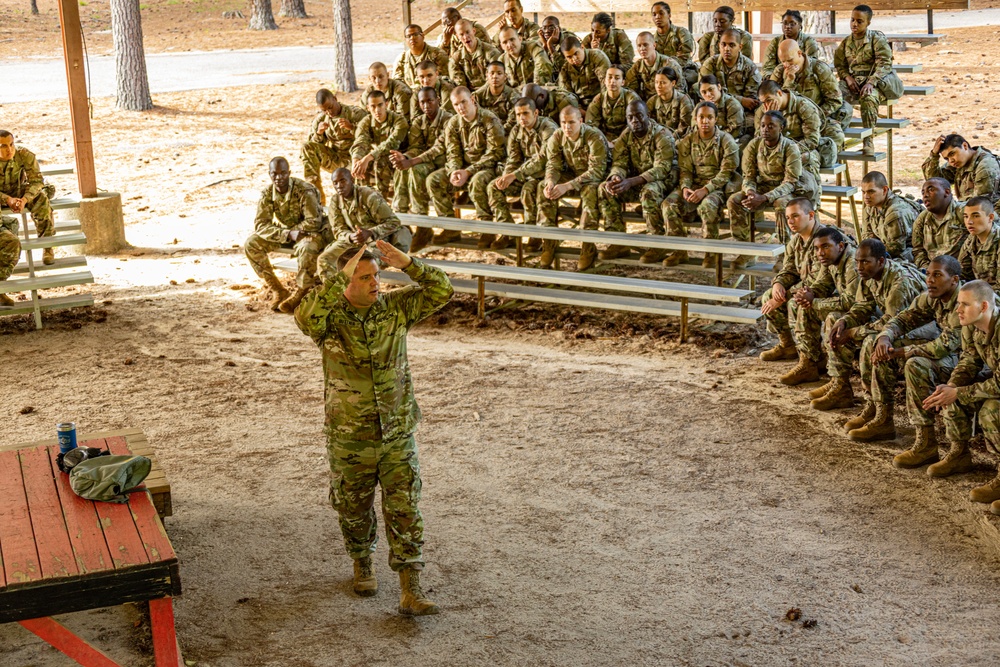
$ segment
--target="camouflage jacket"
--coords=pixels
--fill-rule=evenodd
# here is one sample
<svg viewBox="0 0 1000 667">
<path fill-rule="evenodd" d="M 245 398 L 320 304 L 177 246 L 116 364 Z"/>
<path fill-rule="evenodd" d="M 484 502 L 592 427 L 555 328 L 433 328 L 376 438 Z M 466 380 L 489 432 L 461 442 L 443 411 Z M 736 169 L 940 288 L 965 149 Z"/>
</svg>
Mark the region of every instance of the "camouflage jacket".
<svg viewBox="0 0 1000 667">
<path fill-rule="evenodd" d="M 964 203 L 953 199 L 943 219 L 939 221 L 930 210 L 925 210 L 916 217 L 912 230 L 912 242 L 914 262 L 921 269 L 926 269 L 933 258 L 940 255 L 950 255 L 957 260 L 968 233 L 964 223 Z"/>
<path fill-rule="evenodd" d="M 448 121 L 454 116 L 441 108 L 433 121 L 423 114 L 415 117 L 409 133 L 407 157 L 420 157 L 422 163 L 432 164 L 434 169 L 439 169 L 445 166 L 445 135 L 444 130 Z"/>
<path fill-rule="evenodd" d="M 609 142 L 614 142 L 626 128 L 626 108 L 632 101 L 641 101 L 639 96 L 635 92 L 623 87 L 617 99 L 611 100 L 606 90 L 595 97 L 588 107 L 585 116 L 585 123 L 602 131 Z"/>
<path fill-rule="evenodd" d="M 0 231 L 6 231 L 15 236 L 18 236 L 19 226 L 19 218 L 12 216 L 0 216 Z"/>
<path fill-rule="evenodd" d="M 729 133 L 733 138 L 737 140 L 745 134 L 752 134 L 752 126 L 748 133 L 747 122 L 750 118 L 746 114 L 742 105 L 734 96 L 724 92 L 717 106 L 718 110 L 717 119 L 717 127 Z"/>
<path fill-rule="evenodd" d="M 617 175 L 623 179 L 641 175 L 647 183 L 656 181 L 663 182 L 670 188 L 676 183 L 677 175 L 675 144 L 670 131 L 651 119 L 645 136 L 639 137 L 634 134 L 631 128 L 626 128 L 616 142 L 612 151 L 612 164 L 608 177 Z"/>
<path fill-rule="evenodd" d="M 689 96 L 675 89 L 671 99 L 666 101 L 656 95 L 649 98 L 646 104 L 651 118 L 655 120 L 661 125 L 673 132 L 675 139 L 679 139 L 686 135 L 692 124 L 692 116 L 694 104 Z M 743 118 L 741 114 L 739 118 L 741 127 Z"/>
<path fill-rule="evenodd" d="M 888 321 L 882 329 L 882 333 L 895 340 L 916 329 L 932 322 L 936 323 L 940 331 L 939 336 L 931 341 L 915 345 L 908 345 L 905 349 L 906 358 L 923 357 L 934 359 L 942 359 L 957 353 L 961 347 L 961 327 L 955 307 L 957 303 L 958 288 L 947 301 L 933 298 L 925 291 L 919 294 L 909 306 Z"/>
<path fill-rule="evenodd" d="M 684 27 L 671 23 L 667 32 L 661 35 L 657 30 L 653 30 L 655 47 L 657 52 L 676 59 L 683 66 L 692 64 L 692 55 L 695 50 L 695 42 L 690 32 Z"/>
<path fill-rule="evenodd" d="M 554 184 L 561 184 L 563 174 L 575 174 L 571 181 L 577 189 L 585 185 L 599 183 L 606 179 L 609 161 L 609 148 L 604 135 L 596 128 L 583 124 L 577 141 L 571 141 L 560 128 L 552 134 L 546 146 L 546 161 L 545 181 Z"/>
<path fill-rule="evenodd" d="M 332 116 L 324 112 L 317 114 L 312 123 L 309 137 L 309 141 L 323 144 L 329 148 L 338 148 L 347 151 L 353 143 L 357 127 L 364 118 L 368 117 L 368 112 L 364 109 L 356 106 L 341 104 L 341 113 L 337 116 Z M 336 124 L 341 119 L 345 119 L 351 123 L 352 127 L 349 131 L 342 131 L 338 129 Z M 318 132 L 319 124 L 326 123 L 327 127 L 322 134 Z"/>
<path fill-rule="evenodd" d="M 486 109 L 479 109 L 476 118 L 470 123 L 458 115 L 453 116 L 445 125 L 445 145 L 447 158 L 446 167 L 449 173 L 465 168 L 472 175 L 486 169 L 495 169 L 505 160 L 505 136 L 501 122 L 496 115 Z"/>
<path fill-rule="evenodd" d="M 336 240 L 346 240 L 351 233 L 360 229 L 370 230 L 374 235 L 374 240 L 384 240 L 400 230 L 400 221 L 380 193 L 371 187 L 355 184 L 353 196 L 345 198 L 338 194 L 333 195 L 328 209 L 334 238 Z"/>
<path fill-rule="evenodd" d="M 706 61 L 703 61 L 700 70 L 700 76 L 712 75 L 716 76 L 723 91 L 735 96 L 756 99 L 758 95 L 757 91 L 762 81 L 761 74 L 755 63 L 748 57 L 741 55 L 732 67 L 726 66 L 720 54 Z"/>
<path fill-rule="evenodd" d="M 969 235 L 965 242 L 958 258 L 963 268 L 963 279 L 969 280 L 974 279 L 987 281 L 995 291 L 1000 290 L 1000 225 L 994 224 L 986 240 L 981 242 L 975 235 Z"/>
<path fill-rule="evenodd" d="M 778 59 L 778 46 L 785 39 L 783 35 L 778 35 L 771 40 L 768 44 L 761 69 L 764 77 L 769 77 L 776 68 L 780 70 L 780 63 Z M 799 37 L 796 41 L 798 44 L 801 52 L 809 59 L 820 59 L 822 56 L 822 51 L 819 45 L 813 37 L 804 33 L 800 32 Z"/>
<path fill-rule="evenodd" d="M 464 50 L 464 46 L 456 33 L 453 33 L 451 40 L 445 44 L 442 33 L 442 40 L 438 46 L 450 57 L 459 51 Z M 484 26 L 477 22 L 469 20 L 473 26 L 475 36 L 480 41 L 492 46 L 492 42 Z M 444 74 L 443 70 L 438 72 Z"/>
<path fill-rule="evenodd" d="M 456 84 L 474 90 L 487 83 L 486 76 L 488 63 L 502 59 L 500 51 L 488 41 L 480 39 L 475 49 L 470 53 L 463 44 L 452 52 L 449 63 L 449 78 Z"/>
<path fill-rule="evenodd" d="M 834 60 L 834 66 L 839 78 L 843 80 L 849 75 L 853 76 L 860 86 L 870 80 L 875 84 L 891 72 L 893 58 L 891 48 L 883 33 L 869 29 L 862 40 L 857 40 L 851 35 L 844 39 L 835 51 Z"/>
<path fill-rule="evenodd" d="M 546 146 L 549 139 L 559 128 L 555 122 L 545 116 L 539 116 L 533 128 L 527 129 L 516 123 L 509 134 L 507 142 L 507 158 L 503 174 L 514 174 L 521 179 L 531 178 L 540 179 L 545 175 L 546 155 Z"/>
<path fill-rule="evenodd" d="M 277 243 L 290 243 L 289 232 L 294 230 L 314 234 L 321 234 L 327 226 L 327 220 L 319 203 L 319 194 L 314 186 L 296 177 L 290 177 L 288 191 L 282 196 L 272 185 L 264 189 L 258 202 L 254 226 L 254 233 L 264 239 Z"/>
<path fill-rule="evenodd" d="M 925 278 L 916 267 L 908 262 L 887 259 L 881 277 L 877 279 L 861 279 L 853 303 L 843 319 L 848 328 L 852 328 L 865 325 L 877 317 L 872 326 L 873 331 L 881 330 L 894 317 L 910 305 L 917 296 L 925 289 Z"/>
<path fill-rule="evenodd" d="M 957 394 L 958 403 L 966 405 L 985 400 L 1000 398 L 1000 375 L 994 373 L 980 382 L 975 382 L 977 375 L 986 368 L 993 369 L 1000 367 L 1000 336 L 997 332 L 997 321 L 1000 316 L 1000 304 L 995 296 L 992 315 L 988 331 L 984 333 L 973 325 L 963 326 L 961 332 L 961 354 L 958 362 L 949 379 L 948 384 L 959 388 Z"/>
<path fill-rule="evenodd" d="M 953 184 L 956 198 L 965 201 L 976 196 L 985 196 L 995 205 L 1000 197 L 1000 159 L 988 150 L 981 147 L 975 147 L 976 154 L 965 166 L 955 169 L 946 163 L 942 163 L 939 157 L 932 154 L 925 160 L 922 166 L 924 178 L 941 177 Z"/>
<path fill-rule="evenodd" d="M 409 130 L 409 125 L 405 117 L 392 111 L 388 111 L 385 122 L 380 124 L 371 116 L 367 116 L 359 123 L 355 135 L 355 141 L 351 148 L 351 156 L 355 159 L 360 159 L 370 154 L 376 162 L 383 158 L 387 158 L 389 151 L 399 149 Z"/>
<path fill-rule="evenodd" d="M 406 84 L 399 80 L 393 79 L 389 79 L 388 84 L 388 90 L 384 92 L 388 109 L 409 120 L 411 111 L 411 99 L 413 96 L 413 92 Z M 375 90 L 374 86 L 370 85 L 363 91 L 361 102 L 362 106 L 367 109 L 368 97 Z"/>
<path fill-rule="evenodd" d="M 551 83 L 553 76 L 553 65 L 548 55 L 538 42 L 532 41 L 522 42 L 521 55 L 515 58 L 505 52 L 502 57 L 507 78 L 507 83 L 512 87 L 519 90 L 527 83 L 537 83 L 541 85 Z"/>
<path fill-rule="evenodd" d="M 568 91 L 559 88 L 551 87 L 546 87 L 548 92 L 548 99 L 544 108 L 539 110 L 541 115 L 549 118 L 559 125 L 559 115 L 562 109 L 567 106 L 571 106 L 579 108 L 579 102 L 576 96 Z"/>
<path fill-rule="evenodd" d="M 34 199 L 42 190 L 44 186 L 44 181 L 34 153 L 23 147 L 16 147 L 13 157 L 9 160 L 0 162 L 0 195 L 17 198 Z"/>
<path fill-rule="evenodd" d="M 711 140 L 702 140 L 696 130 L 691 131 L 677 143 L 677 148 L 679 171 L 679 187 L 693 189 L 706 188 L 709 193 L 725 190 L 726 186 L 739 180 L 739 147 L 735 140 L 726 132 L 716 128 L 715 134 Z"/>
<path fill-rule="evenodd" d="M 698 41 L 698 60 L 703 63 L 720 53 L 719 40 L 721 36 L 713 31 L 701 36 Z M 732 29 L 740 33 L 741 41 L 741 54 L 752 59 L 753 55 L 752 49 L 753 45 L 753 39 L 751 34 L 733 25 Z"/>
<path fill-rule="evenodd" d="M 809 99 L 820 108 L 826 119 L 838 112 L 843 104 L 843 97 L 836 77 L 829 65 L 817 59 L 807 55 L 805 64 L 802 70 L 798 72 L 794 78 L 785 77 L 785 67 L 779 64 L 770 75 L 771 79 L 781 84 L 783 89 L 800 95 Z"/>
<path fill-rule="evenodd" d="M 812 286 L 820 276 L 823 267 L 820 263 L 813 244 L 813 236 L 806 238 L 797 233 L 791 235 L 786 245 L 781 269 L 772 281 L 772 285 L 779 284 L 788 289 L 800 283 L 805 285 Z M 821 227 L 817 223 L 813 230 L 814 234 Z"/>
<path fill-rule="evenodd" d="M 508 85 L 505 85 L 500 94 L 496 95 L 490 91 L 488 83 L 474 91 L 473 96 L 480 108 L 490 111 L 499 118 L 506 132 L 514 121 L 514 117 L 512 113 L 514 103 L 520 96 L 516 90 Z"/>
<path fill-rule="evenodd" d="M 559 72 L 558 77 L 558 86 L 577 96 L 582 104 L 588 104 L 595 96 L 601 92 L 606 72 L 611 64 L 606 54 L 599 49 L 589 49 L 585 50 L 585 57 L 580 66 L 575 66 L 566 61 Z"/>
<path fill-rule="evenodd" d="M 419 284 L 382 294 L 365 313 L 351 306 L 344 295 L 349 279 L 342 271 L 307 294 L 295 312 L 295 319 L 300 329 L 322 349 L 327 437 L 333 441 L 362 441 L 395 440 L 408 436 L 416 430 L 421 414 L 413 393 L 413 385 L 406 352 L 406 334 L 411 327 L 445 305 L 453 293 L 453 287 L 444 271 L 414 259 L 404 272 Z"/>
<path fill-rule="evenodd" d="M 551 81 L 554 86 L 557 82 L 559 73 L 565 64 L 565 58 L 560 49 L 559 43 L 556 43 L 555 48 L 550 52 L 544 45 L 542 47 L 552 64 L 553 71 Z M 550 82 L 540 81 L 536 74 L 536 82 L 540 85 L 544 85 Z"/>
<path fill-rule="evenodd" d="M 439 76 L 434 87 L 438 95 L 440 103 L 440 109 L 445 110 L 451 114 L 455 113 L 450 97 L 452 90 L 457 86 L 448 79 Z M 419 101 L 418 97 L 419 87 L 414 92 L 410 100 L 410 119 L 415 119 L 423 113 L 419 106 Z"/>
<path fill-rule="evenodd" d="M 625 87 L 637 93 L 641 98 L 646 99 L 657 94 L 655 88 L 655 74 L 664 67 L 671 67 L 677 73 L 679 78 L 675 88 L 678 93 L 687 93 L 687 82 L 683 74 L 683 69 L 679 62 L 673 58 L 657 53 L 653 65 L 649 65 L 644 59 L 637 60 L 625 75 L 624 82 Z"/>
<path fill-rule="evenodd" d="M 881 240 L 892 258 L 911 260 L 913 255 L 912 250 L 912 237 L 913 223 L 917 216 L 916 210 L 899 195 L 890 191 L 885 202 L 879 207 L 863 206 L 859 236 L 859 240 L 874 238 Z"/>
<path fill-rule="evenodd" d="M 808 98 L 792 93 L 788 93 L 789 98 L 788 105 L 782 112 L 786 121 L 786 125 L 783 134 L 798 143 L 802 152 L 817 150 L 822 138 L 821 132 L 823 125 L 824 119 L 818 107 Z M 764 112 L 763 104 L 756 109 L 754 120 L 755 131 L 759 131 L 760 122 Z"/>
<path fill-rule="evenodd" d="M 538 39 L 540 26 L 532 21 L 523 16 L 521 26 L 514 28 L 523 42 L 534 42 Z M 500 50 L 500 33 L 508 24 L 506 18 L 503 18 L 498 25 L 497 29 L 491 41 Z"/>
<path fill-rule="evenodd" d="M 802 179 L 803 171 L 800 151 L 796 143 L 783 135 L 776 146 L 772 148 L 767 146 L 761 137 L 754 137 L 745 148 L 742 159 L 743 183 L 743 192 L 752 191 L 765 196 L 770 204 L 778 199 L 792 194 L 802 187 Z"/>
<path fill-rule="evenodd" d="M 608 58 L 610 63 L 622 66 L 627 72 L 632 65 L 635 57 L 633 44 L 623 29 L 613 27 L 599 48 Z M 585 48 L 591 49 L 592 33 L 585 36 L 581 41 Z"/>
<path fill-rule="evenodd" d="M 811 287 L 817 296 L 812 303 L 813 308 L 824 314 L 832 312 L 846 312 L 850 308 L 859 286 L 860 278 L 857 272 L 855 259 L 856 249 L 849 240 L 837 264 L 830 266 L 822 266 L 818 275 Z"/>
<path fill-rule="evenodd" d="M 433 61 L 436 65 L 440 77 L 448 73 L 448 55 L 443 49 L 425 43 L 424 52 L 419 56 L 414 56 L 409 49 L 405 49 L 396 60 L 391 78 L 402 81 L 415 92 L 419 85 L 416 69 L 419 64 L 426 61 Z"/>
</svg>

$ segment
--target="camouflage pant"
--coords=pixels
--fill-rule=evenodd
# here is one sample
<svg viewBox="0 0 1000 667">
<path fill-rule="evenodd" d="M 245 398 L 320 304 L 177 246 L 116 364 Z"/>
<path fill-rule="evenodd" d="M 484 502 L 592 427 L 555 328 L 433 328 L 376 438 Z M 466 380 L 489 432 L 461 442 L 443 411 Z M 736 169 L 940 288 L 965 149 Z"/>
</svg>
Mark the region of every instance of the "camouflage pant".
<svg viewBox="0 0 1000 667">
<path fill-rule="evenodd" d="M 53 186 L 47 185 L 43 191 L 39 192 L 34 198 L 27 201 L 24 210 L 30 213 L 36 229 L 36 235 L 40 238 L 54 235 L 55 231 L 49 196 L 49 192 L 54 194 L 55 190 Z"/>
<path fill-rule="evenodd" d="M 843 150 L 845 141 L 844 129 L 838 122 L 827 122 L 821 133 L 823 137 L 830 140 L 833 144 L 832 155 L 824 154 L 824 160 L 823 167 L 831 166 L 839 160 L 837 153 Z M 829 147 L 825 149 L 820 149 L 829 152 Z M 850 122 L 850 115 L 846 121 Z M 826 161 L 831 159 L 831 163 Z"/>
<path fill-rule="evenodd" d="M 752 212 L 743 207 L 741 202 L 746 196 L 746 192 L 741 190 L 730 196 L 727 203 L 733 240 L 750 241 L 750 234 L 751 222 L 755 215 L 773 211 L 776 219 L 776 227 L 782 235 L 786 223 L 784 210 L 788 202 L 797 197 L 807 197 L 815 203 L 819 201 L 816 183 L 810 172 L 804 169 L 803 174 L 802 184 L 789 195 L 780 197 L 765 205 L 756 212 Z M 758 189 L 758 194 L 765 195 L 778 186 L 765 186 Z"/>
<path fill-rule="evenodd" d="M 878 333 L 872 333 L 863 340 L 860 348 L 859 371 L 862 383 L 866 389 L 870 391 L 872 400 L 878 403 L 893 404 L 894 389 L 900 373 L 906 365 L 906 359 L 893 359 L 877 364 L 873 364 L 871 358 L 878 337 Z M 922 327 L 893 342 L 893 346 L 898 348 L 904 346 L 924 343 L 936 336 L 937 332 L 936 327 Z M 957 359 L 953 359 L 951 365 L 952 369 Z"/>
<path fill-rule="evenodd" d="M 430 173 L 427 180 L 427 188 L 434 205 L 436 214 L 441 217 L 452 217 L 454 207 L 453 194 L 468 189 L 469 196 L 475 207 L 476 218 L 480 220 L 489 221 L 493 219 L 489 205 L 487 189 L 491 181 L 495 179 L 495 171 L 491 169 L 486 169 L 476 172 L 462 188 L 455 188 L 449 181 L 449 171 L 446 167 Z"/>
<path fill-rule="evenodd" d="M 430 174 L 435 168 L 433 163 L 421 163 L 408 169 L 395 171 L 393 178 L 393 188 L 395 195 L 394 208 L 399 207 L 396 212 L 408 212 L 414 214 L 425 215 L 429 214 L 430 197 L 428 192 L 427 179 Z M 407 208 L 402 208 L 405 203 Z"/>
<path fill-rule="evenodd" d="M 691 220 L 696 216 L 702 221 L 704 238 L 715 239 L 719 238 L 719 225 L 722 219 L 728 197 L 738 185 L 732 183 L 723 190 L 717 190 L 708 194 L 699 204 L 693 204 L 684 200 L 680 188 L 675 189 L 662 203 L 662 214 L 667 222 L 668 234 L 672 236 L 687 236 L 686 221 Z"/>
<path fill-rule="evenodd" d="M 648 234 L 657 235 L 664 235 L 664 223 L 662 209 L 662 203 L 666 195 L 670 192 L 671 186 L 662 181 L 656 181 L 645 184 L 640 188 L 632 188 L 619 195 L 609 195 L 599 188 L 599 204 L 605 220 L 605 231 L 627 232 L 623 216 L 623 203 L 639 201 Z"/>
<path fill-rule="evenodd" d="M 387 153 L 385 156 L 378 160 L 372 162 L 369 166 L 365 176 L 361 181 L 378 190 L 382 196 L 386 201 L 390 201 L 389 193 L 393 180 L 395 170 L 392 166 Z M 406 204 L 407 210 L 409 206 L 408 197 L 404 189 L 401 193 L 397 192 L 396 197 L 392 199 L 393 210 L 399 211 L 398 205 Z M 403 201 L 396 202 L 398 197 L 402 197 Z"/>
<path fill-rule="evenodd" d="M 301 146 L 300 158 L 304 166 L 304 180 L 311 183 L 322 180 L 322 171 L 331 172 L 338 168 L 351 166 L 351 158 L 349 150 L 350 144 L 345 146 L 337 145 L 332 148 L 325 143 L 315 142 L 306 142 Z"/>
<path fill-rule="evenodd" d="M 283 244 L 265 239 L 256 234 L 252 234 L 247 240 L 244 247 L 245 253 L 255 273 L 261 278 L 266 280 L 267 276 L 275 276 L 268 254 L 282 247 L 291 248 L 298 263 L 296 282 L 302 288 L 310 287 L 315 281 L 317 262 L 318 258 L 329 240 L 322 235 L 310 235 L 293 244 Z"/>
<path fill-rule="evenodd" d="M 827 355 L 827 369 L 830 377 L 841 377 L 849 380 L 853 370 L 854 355 L 859 351 L 865 339 L 875 331 L 868 326 L 861 326 L 846 330 L 849 338 L 837 348 L 833 348 L 829 339 L 829 334 L 834 324 L 843 314 L 838 312 L 828 314 L 824 323 L 823 345 Z"/>
<path fill-rule="evenodd" d="M 850 91 L 845 81 L 841 80 L 839 85 L 845 102 L 860 106 L 860 113 L 863 127 L 870 128 L 875 127 L 878 117 L 878 110 L 879 106 L 887 101 L 885 97 L 877 87 L 873 87 L 872 92 L 860 98 Z M 865 82 L 864 76 L 856 79 L 859 86 L 863 86 Z"/>
<path fill-rule="evenodd" d="M 321 277 L 325 276 L 331 278 L 338 273 L 337 262 L 344 252 L 358 247 L 345 238 L 341 238 L 334 241 L 328 245 L 318 257 L 317 262 L 317 275 Z M 385 239 L 391 244 L 405 253 L 409 252 L 412 239 L 412 234 L 409 227 L 402 226 L 399 231 Z"/>
<path fill-rule="evenodd" d="M 933 392 L 937 385 L 947 382 L 957 362 L 957 356 L 950 356 L 943 359 L 937 360 L 924 357 L 914 357 L 907 360 L 903 368 L 906 391 L 906 400 L 907 410 L 912 426 L 933 426 L 935 416 L 933 412 L 922 408 L 922 401 Z"/>
<path fill-rule="evenodd" d="M 580 198 L 583 212 L 586 216 L 585 229 L 599 229 L 599 184 L 592 183 L 582 186 L 578 192 L 570 192 L 569 197 L 576 193 Z M 551 227 L 558 226 L 558 200 L 553 200 L 540 193 L 538 207 L 539 225 Z M 559 180 L 560 184 L 575 178 L 575 174 L 565 172 Z M 540 187 L 544 190 L 544 184 Z"/>
<path fill-rule="evenodd" d="M 355 560 L 375 552 L 378 537 L 374 501 L 376 486 L 381 485 L 382 511 L 389 548 L 389 565 L 395 572 L 407 567 L 422 568 L 423 522 L 418 506 L 421 494 L 421 481 L 417 447 L 412 435 L 393 441 L 340 441 L 329 439 L 327 448 L 331 470 L 330 503 L 338 513 L 340 526 L 348 554 Z"/>
<path fill-rule="evenodd" d="M 978 416 L 979 427 L 986 439 L 988 448 L 995 454 L 1000 454 L 1000 400 L 993 399 L 972 402 L 965 405 L 956 402 L 942 410 L 947 437 L 950 442 L 968 442 L 972 435 L 972 421 Z"/>
<path fill-rule="evenodd" d="M 802 285 L 796 285 L 788 290 L 789 298 L 785 304 L 765 315 L 768 330 L 776 334 L 784 332 L 793 332 L 796 348 L 800 355 L 815 362 L 819 362 L 824 354 L 821 333 L 822 318 L 813 307 L 803 308 L 791 297 L 791 292 Z M 762 297 L 762 303 L 766 303 L 771 298 L 772 290 L 768 289 Z"/>
<path fill-rule="evenodd" d="M 20 256 L 21 247 L 20 242 L 17 236 L 6 229 L 0 228 L 0 280 L 5 280 L 11 275 L 14 268 L 17 264 Z"/>
<path fill-rule="evenodd" d="M 497 222 L 515 223 L 507 199 L 508 195 L 520 192 L 520 198 L 523 208 L 523 218 L 524 224 L 537 224 L 537 206 L 538 198 L 545 196 L 539 194 L 541 180 L 533 178 L 523 179 L 517 178 L 503 191 L 496 188 L 493 181 L 490 182 L 487 189 L 489 206 L 493 213 L 493 220 Z"/>
</svg>

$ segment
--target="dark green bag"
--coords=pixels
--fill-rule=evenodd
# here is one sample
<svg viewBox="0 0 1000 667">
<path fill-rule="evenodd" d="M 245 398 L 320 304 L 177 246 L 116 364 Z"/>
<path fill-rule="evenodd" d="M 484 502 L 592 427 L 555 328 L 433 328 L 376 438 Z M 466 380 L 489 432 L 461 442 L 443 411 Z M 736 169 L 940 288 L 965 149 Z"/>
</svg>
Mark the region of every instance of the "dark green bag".
<svg viewBox="0 0 1000 667">
<path fill-rule="evenodd" d="M 69 475 L 69 480 L 72 490 L 81 497 L 90 500 L 120 503 L 128 502 L 128 494 L 143 482 L 151 470 L 151 459 L 141 456 L 102 456 L 96 458 L 84 460 L 72 468 Z"/>
</svg>

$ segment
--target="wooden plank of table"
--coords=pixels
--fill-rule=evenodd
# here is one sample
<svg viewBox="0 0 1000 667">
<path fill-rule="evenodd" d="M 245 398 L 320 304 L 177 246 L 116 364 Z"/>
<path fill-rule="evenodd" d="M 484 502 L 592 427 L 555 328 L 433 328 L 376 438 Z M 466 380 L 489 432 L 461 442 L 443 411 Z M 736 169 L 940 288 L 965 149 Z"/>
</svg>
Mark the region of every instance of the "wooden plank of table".
<svg viewBox="0 0 1000 667">
<path fill-rule="evenodd" d="M 113 569 L 113 563 L 94 503 L 80 497 L 73 492 L 69 483 L 68 475 L 60 472 L 56 477 L 56 489 L 58 493 L 69 536 L 79 571 L 83 574 Z M 51 463 L 55 467 L 59 450 L 57 446 L 48 446 L 48 452 Z"/>
<path fill-rule="evenodd" d="M 35 581 L 42 578 L 25 492 L 18 451 L 0 452 L 0 524 L 0 550 L 2 550 L 5 574 L 5 585 Z"/>
<path fill-rule="evenodd" d="M 150 562 L 137 527 L 132 517 L 131 511 L 126 504 L 100 502 L 94 503 L 101 521 L 101 526 L 110 551 L 112 560 L 116 569 L 145 564 Z M 115 448 L 119 447 L 118 441 L 125 442 L 120 438 L 109 438 L 102 443 L 107 449 L 109 441 L 115 441 Z"/>
<path fill-rule="evenodd" d="M 137 528 L 149 561 L 154 562 L 175 559 L 176 556 L 165 530 L 153 506 L 151 495 L 150 502 L 129 502 L 128 506 L 132 514 L 133 520 Z M 132 453 L 129 445 L 123 437 L 106 438 L 107 445 L 113 455 L 128 455 Z M 148 490 L 142 493 L 148 494 Z"/>
<path fill-rule="evenodd" d="M 37 447 L 19 452 L 26 496 L 40 564 L 43 577 L 47 579 L 77 575 L 79 571 L 70 541 L 53 474 L 53 466 L 46 447 Z M 63 474 L 57 470 L 55 474 Z"/>
</svg>

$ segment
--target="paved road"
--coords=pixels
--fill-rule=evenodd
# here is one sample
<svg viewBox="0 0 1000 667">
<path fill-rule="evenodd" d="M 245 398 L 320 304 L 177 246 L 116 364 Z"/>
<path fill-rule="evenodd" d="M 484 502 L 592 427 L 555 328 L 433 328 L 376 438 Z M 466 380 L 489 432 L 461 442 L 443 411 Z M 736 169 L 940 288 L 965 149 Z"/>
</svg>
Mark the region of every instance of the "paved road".
<svg viewBox="0 0 1000 667">
<path fill-rule="evenodd" d="M 318 47 L 294 47 L 248 50 L 151 54 L 146 57 L 152 93 L 260 84 L 308 81 L 328 82 L 332 76 L 333 46 Z M 5 84 L 0 100 L 7 103 L 66 97 L 67 93 L 63 60 L 48 58 L 30 58 L 15 60 L 0 60 L 0 78 Z M 982 25 L 1000 25 L 1000 8 L 935 14 L 935 30 Z M 92 97 L 109 97 L 115 94 L 114 60 L 112 56 L 96 56 L 89 59 Z M 355 64 L 365 69 L 368 63 L 378 60 L 393 62 L 400 49 L 399 44 L 361 43 L 355 45 Z M 888 32 L 927 32 L 925 15 L 907 15 L 893 18 Z M 838 21 L 838 31 L 845 33 L 849 31 L 846 18 Z M 876 25 L 884 24 L 884 17 L 876 16 Z M 639 31 L 628 31 L 633 39 Z"/>
</svg>

